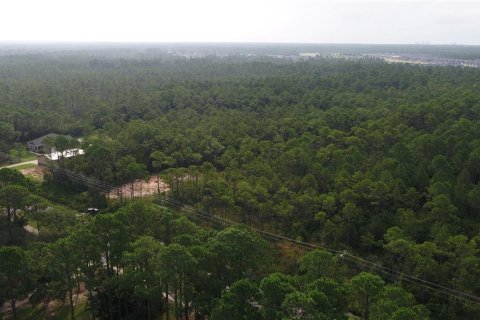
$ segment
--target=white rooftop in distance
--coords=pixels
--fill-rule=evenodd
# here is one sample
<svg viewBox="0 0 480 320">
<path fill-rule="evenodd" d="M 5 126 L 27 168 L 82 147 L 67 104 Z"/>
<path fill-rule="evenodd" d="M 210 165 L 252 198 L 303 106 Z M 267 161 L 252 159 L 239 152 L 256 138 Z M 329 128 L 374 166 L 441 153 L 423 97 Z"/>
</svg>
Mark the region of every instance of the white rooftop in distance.
<svg viewBox="0 0 480 320">
<path fill-rule="evenodd" d="M 85 153 L 83 149 L 79 149 L 75 148 L 76 149 L 69 149 L 62 152 L 60 152 L 56 151 L 45 155 L 47 158 L 53 161 L 55 161 L 62 157 L 64 158 L 68 158 L 73 157 L 79 155 L 81 155 Z"/>
</svg>

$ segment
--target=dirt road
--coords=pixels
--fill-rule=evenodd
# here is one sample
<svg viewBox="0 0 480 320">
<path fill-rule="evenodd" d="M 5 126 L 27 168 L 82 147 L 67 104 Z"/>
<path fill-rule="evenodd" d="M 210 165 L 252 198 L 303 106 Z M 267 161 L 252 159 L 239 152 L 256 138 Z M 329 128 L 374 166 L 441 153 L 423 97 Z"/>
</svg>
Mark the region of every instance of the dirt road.
<svg viewBox="0 0 480 320">
<path fill-rule="evenodd" d="M 23 162 L 10 165 L 0 167 L 1 168 L 12 168 L 23 165 L 27 164 L 31 164 L 38 165 L 38 160 L 34 159 L 36 160 L 27 161 Z"/>
</svg>

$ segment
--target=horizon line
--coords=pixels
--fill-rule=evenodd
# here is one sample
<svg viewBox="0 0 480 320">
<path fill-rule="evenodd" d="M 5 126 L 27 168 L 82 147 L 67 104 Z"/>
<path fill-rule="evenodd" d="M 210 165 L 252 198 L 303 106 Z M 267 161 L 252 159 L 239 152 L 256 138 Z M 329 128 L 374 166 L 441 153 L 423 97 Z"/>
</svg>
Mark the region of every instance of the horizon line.
<svg viewBox="0 0 480 320">
<path fill-rule="evenodd" d="M 153 45 L 220 45 L 224 44 L 235 45 L 312 45 L 356 45 L 379 46 L 383 45 L 400 46 L 404 45 L 419 46 L 461 46 L 478 47 L 480 44 L 448 43 L 432 43 L 426 42 L 404 43 L 386 43 L 364 42 L 292 42 L 288 41 L 272 42 L 264 42 L 254 41 L 250 42 L 244 41 L 152 41 L 112 40 L 0 40 L 0 45 L 8 44 L 27 45 L 69 45 L 76 44 L 83 45 L 87 44 L 104 45 L 117 45 L 121 44 L 140 45 L 144 44 Z"/>
</svg>

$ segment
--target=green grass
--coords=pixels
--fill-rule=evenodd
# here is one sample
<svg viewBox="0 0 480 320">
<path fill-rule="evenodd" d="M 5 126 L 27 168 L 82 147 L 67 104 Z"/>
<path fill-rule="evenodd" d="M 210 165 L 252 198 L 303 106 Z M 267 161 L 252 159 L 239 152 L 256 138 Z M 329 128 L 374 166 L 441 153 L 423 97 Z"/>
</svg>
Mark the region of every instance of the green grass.
<svg viewBox="0 0 480 320">
<path fill-rule="evenodd" d="M 33 153 L 27 150 L 19 150 L 13 149 L 9 151 L 9 154 L 14 157 L 20 158 L 21 162 L 29 161 L 37 159 L 36 158 L 36 154 Z"/>
<path fill-rule="evenodd" d="M 85 309 L 86 303 L 86 301 L 84 301 L 80 303 L 75 307 L 75 319 L 78 320 L 90 320 L 91 318 L 91 313 L 90 311 Z M 68 305 L 65 305 L 58 308 L 56 314 L 50 319 L 55 320 L 66 320 L 70 319 L 70 310 Z"/>
<path fill-rule="evenodd" d="M 21 161 L 23 162 L 28 161 L 35 160 L 37 159 L 37 155 L 29 152 L 27 152 L 27 154 L 21 157 Z"/>
<path fill-rule="evenodd" d="M 28 306 L 18 309 L 18 319 L 33 320 L 37 320 L 46 319 L 46 313 L 42 306 L 39 305 L 35 306 Z M 68 304 L 63 304 L 56 309 L 54 315 L 49 319 L 56 320 L 70 320 L 70 310 Z M 83 301 L 75 307 L 75 318 L 78 320 L 91 320 L 91 313 L 89 310 L 85 310 L 86 302 L 87 301 Z"/>
</svg>

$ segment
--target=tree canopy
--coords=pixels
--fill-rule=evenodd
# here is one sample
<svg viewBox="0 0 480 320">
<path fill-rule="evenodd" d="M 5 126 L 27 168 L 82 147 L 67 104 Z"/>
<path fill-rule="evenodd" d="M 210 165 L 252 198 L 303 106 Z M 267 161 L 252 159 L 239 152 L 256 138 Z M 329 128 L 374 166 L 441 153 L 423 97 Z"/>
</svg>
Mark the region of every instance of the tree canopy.
<svg viewBox="0 0 480 320">
<path fill-rule="evenodd" d="M 110 184 L 133 184 L 135 180 L 155 175 L 168 186 L 165 195 L 170 203 L 185 204 L 222 219 L 363 257 L 395 272 L 406 274 L 473 296 L 480 296 L 480 166 L 480 102 L 478 69 L 390 64 L 374 59 L 348 59 L 323 56 L 318 58 L 293 60 L 237 55 L 188 59 L 160 54 L 139 57 L 58 52 L 3 56 L 0 60 L 0 151 L 7 152 L 14 146 L 50 132 L 81 138 L 81 142 L 61 138 L 54 142 L 60 151 L 74 145 L 85 150 L 85 155 L 61 161 L 60 166 Z M 0 169 L 0 243 L 18 253 L 10 259 L 28 259 L 32 251 L 53 268 L 37 268 L 34 281 L 49 281 L 66 297 L 72 295 L 77 279 L 87 287 L 93 316 L 112 319 L 132 314 L 150 318 L 160 313 L 173 314 L 177 318 L 195 315 L 198 319 L 234 317 L 257 319 L 327 319 L 343 317 L 348 310 L 366 319 L 455 319 L 475 319 L 479 308 L 460 301 L 446 301 L 406 281 L 394 283 L 365 268 L 358 271 L 327 251 L 314 251 L 292 262 L 288 248 L 272 248 L 247 227 L 233 226 L 222 231 L 198 226 L 163 207 L 146 201 L 110 205 L 93 190 L 68 184 L 59 188 L 73 190 L 66 196 L 49 197 L 44 188 L 56 182 L 51 179 L 37 186 L 13 169 Z M 52 201 L 66 205 L 98 203 L 104 213 L 93 218 L 78 218 L 54 207 Z M 31 219 L 40 227 L 40 239 L 28 239 L 23 228 Z M 65 246 L 82 254 L 63 255 Z M 24 299 L 24 292 L 20 289 L 14 299 Z M 442 49 L 444 55 L 453 54 L 446 48 Z"/>
</svg>

